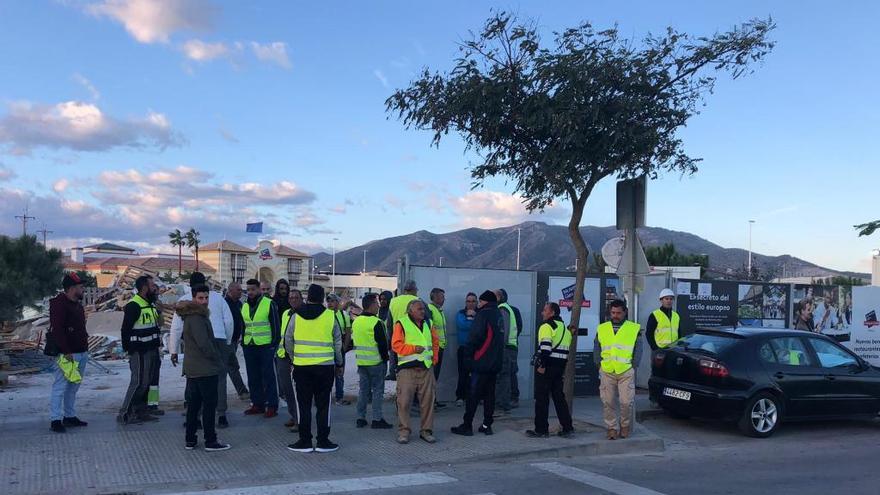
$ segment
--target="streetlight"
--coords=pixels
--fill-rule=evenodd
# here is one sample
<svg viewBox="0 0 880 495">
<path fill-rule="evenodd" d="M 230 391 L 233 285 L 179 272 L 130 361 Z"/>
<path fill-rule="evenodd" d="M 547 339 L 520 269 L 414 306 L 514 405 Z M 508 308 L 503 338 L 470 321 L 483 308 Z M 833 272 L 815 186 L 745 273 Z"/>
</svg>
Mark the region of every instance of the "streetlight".
<svg viewBox="0 0 880 495">
<path fill-rule="evenodd" d="M 339 239 L 334 237 L 331 241 L 332 257 L 332 264 L 331 269 L 332 267 L 331 282 L 331 293 L 335 293 L 335 282 L 336 264 L 335 259 L 336 255 L 335 242 Z"/>
<path fill-rule="evenodd" d="M 752 277 L 752 228 L 756 220 L 749 220 L 749 240 L 748 263 L 748 274 L 747 276 L 750 281 Z"/>
</svg>

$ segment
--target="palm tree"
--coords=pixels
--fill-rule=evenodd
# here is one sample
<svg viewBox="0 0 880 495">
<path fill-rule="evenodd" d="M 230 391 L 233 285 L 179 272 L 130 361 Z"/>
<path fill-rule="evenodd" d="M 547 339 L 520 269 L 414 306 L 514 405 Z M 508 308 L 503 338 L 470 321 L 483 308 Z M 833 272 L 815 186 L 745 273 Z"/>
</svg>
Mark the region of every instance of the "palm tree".
<svg viewBox="0 0 880 495">
<path fill-rule="evenodd" d="M 195 271 L 199 271 L 199 252 L 200 238 L 199 240 L 200 233 L 191 227 L 186 233 L 185 236 L 186 246 L 189 248 L 194 250 L 196 265 Z"/>
<path fill-rule="evenodd" d="M 176 229 L 169 233 L 170 243 L 172 247 L 178 247 L 178 276 L 180 276 L 182 272 L 182 247 L 186 244 L 186 240 L 180 229 Z"/>
</svg>

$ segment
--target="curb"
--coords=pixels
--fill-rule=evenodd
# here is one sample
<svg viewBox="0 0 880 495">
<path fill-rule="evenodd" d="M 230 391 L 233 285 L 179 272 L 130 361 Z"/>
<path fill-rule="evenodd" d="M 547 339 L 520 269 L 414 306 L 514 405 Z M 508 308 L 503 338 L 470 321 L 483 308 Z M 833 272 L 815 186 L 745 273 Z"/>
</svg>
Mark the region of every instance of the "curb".
<svg viewBox="0 0 880 495">
<path fill-rule="evenodd" d="M 661 417 L 666 417 L 666 412 L 659 408 L 650 408 L 652 409 L 637 410 L 635 414 L 635 418 L 636 422 L 641 423 L 649 419 L 655 419 Z"/>
</svg>

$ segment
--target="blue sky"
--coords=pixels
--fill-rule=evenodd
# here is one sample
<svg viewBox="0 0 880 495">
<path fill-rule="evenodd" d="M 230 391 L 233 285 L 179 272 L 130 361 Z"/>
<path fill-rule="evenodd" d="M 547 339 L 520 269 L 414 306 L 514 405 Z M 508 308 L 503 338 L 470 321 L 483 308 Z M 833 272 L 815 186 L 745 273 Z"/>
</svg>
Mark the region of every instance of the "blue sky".
<svg viewBox="0 0 880 495">
<path fill-rule="evenodd" d="M 671 25 L 691 33 L 708 35 L 753 17 L 774 17 L 776 48 L 754 75 L 735 81 L 721 80 L 700 114 L 682 132 L 688 152 L 705 160 L 694 177 L 667 176 L 649 185 L 648 224 L 694 233 L 726 247 L 748 247 L 748 219 L 755 219 L 754 250 L 767 254 L 791 254 L 832 268 L 868 271 L 869 250 L 880 245 L 880 237 L 857 239 L 851 225 L 880 217 L 876 204 L 878 159 L 875 148 L 880 100 L 877 91 L 880 6 L 874 2 L 463 2 L 275 2 L 103 0 L 0 1 L 0 233 L 16 234 L 21 226 L 13 217 L 27 204 L 52 233 L 54 245 L 65 246 L 103 239 L 148 249 L 166 247 L 163 233 L 176 227 L 200 229 L 204 243 L 225 237 L 252 245 L 257 240 L 243 233 L 246 221 L 264 220 L 271 236 L 308 251 L 328 248 L 335 236 L 338 249 L 422 229 L 441 233 L 468 226 L 497 227 L 532 219 L 564 224 L 569 213 L 564 203 L 543 216 L 527 216 L 502 179 L 471 192 L 466 166 L 474 159 L 454 137 L 431 149 L 427 133 L 408 131 L 385 114 L 383 102 L 394 89 L 405 86 L 420 68 L 449 69 L 459 41 L 480 26 L 493 7 L 536 18 L 546 33 L 587 19 L 600 27 L 618 24 L 623 34 L 638 38 Z M 584 224 L 613 224 L 613 181 L 599 185 L 589 203 Z"/>
</svg>

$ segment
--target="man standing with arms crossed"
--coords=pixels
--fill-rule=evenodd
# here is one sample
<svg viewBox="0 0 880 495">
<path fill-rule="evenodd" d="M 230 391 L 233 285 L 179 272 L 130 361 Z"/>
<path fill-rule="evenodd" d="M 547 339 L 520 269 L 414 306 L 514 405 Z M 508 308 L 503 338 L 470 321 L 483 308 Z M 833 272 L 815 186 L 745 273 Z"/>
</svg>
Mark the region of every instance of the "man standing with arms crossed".
<svg viewBox="0 0 880 495">
<path fill-rule="evenodd" d="M 665 288 L 659 294 L 660 307 L 652 312 L 647 321 L 646 336 L 649 345 L 652 350 L 668 347 L 679 338 L 679 329 L 680 319 L 679 314 L 672 309 L 674 301 L 674 294 L 672 290 Z"/>
<path fill-rule="evenodd" d="M 277 417 L 278 395 L 274 362 L 276 345 L 280 338 L 280 323 L 276 307 L 269 297 L 261 293 L 260 284 L 255 278 L 247 281 L 248 300 L 243 305 L 241 313 L 245 323 L 243 346 L 252 404 L 250 408 L 245 411 L 244 415 L 255 415 L 262 414 L 267 418 Z"/>
<path fill-rule="evenodd" d="M 641 353 L 641 347 L 638 339 L 640 328 L 637 323 L 627 320 L 627 307 L 625 301 L 617 299 L 608 304 L 610 320 L 599 325 L 594 345 L 594 362 L 600 367 L 600 396 L 603 406 L 603 417 L 607 430 L 607 439 L 626 438 L 630 435 L 634 409 L 635 383 L 634 363 L 638 363 Z M 620 418 L 618 423 L 618 402 L 620 406 Z"/>
<path fill-rule="evenodd" d="M 136 293 L 125 307 L 121 331 L 121 341 L 123 349 L 128 355 L 131 374 L 130 383 L 116 421 L 124 424 L 135 424 L 159 419 L 149 414 L 147 406 L 148 394 L 154 374 L 158 373 L 157 366 L 161 364 L 158 354 L 160 345 L 160 328 L 159 313 L 153 305 L 158 290 L 151 276 L 143 275 L 134 280 Z"/>
</svg>

